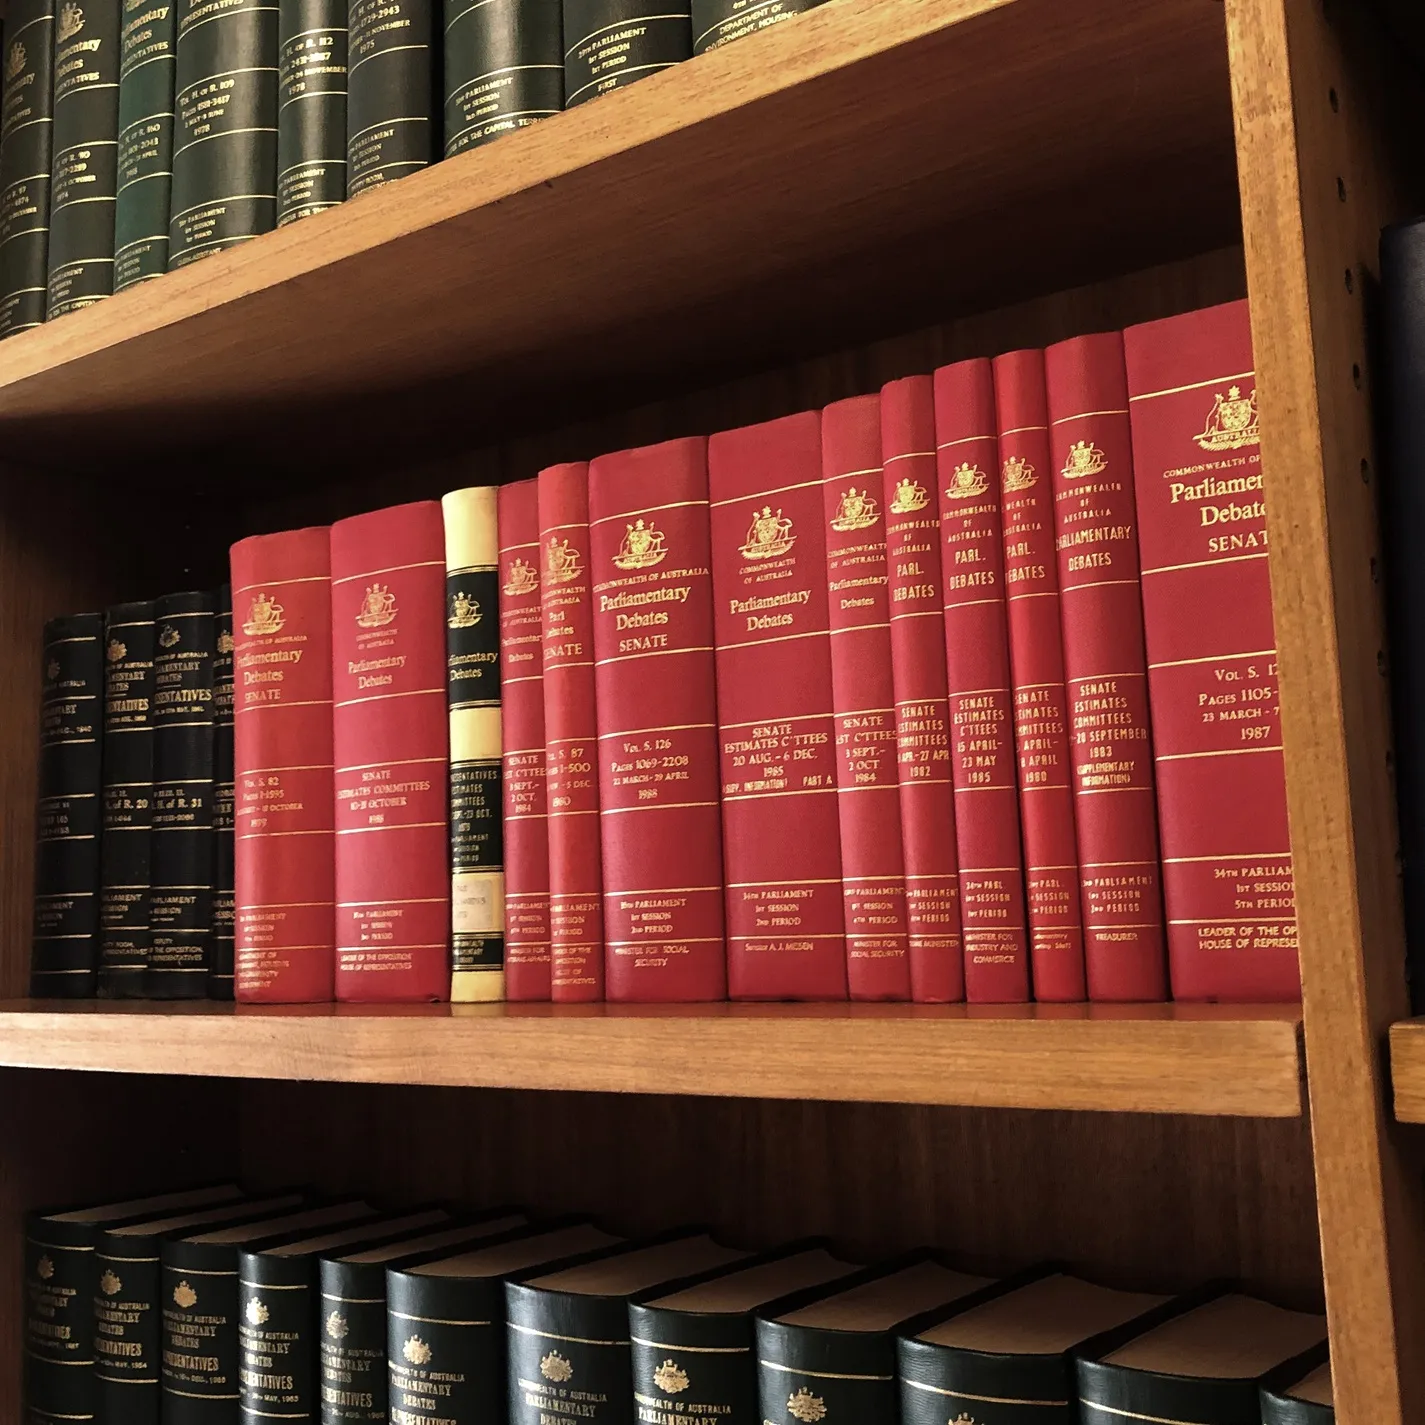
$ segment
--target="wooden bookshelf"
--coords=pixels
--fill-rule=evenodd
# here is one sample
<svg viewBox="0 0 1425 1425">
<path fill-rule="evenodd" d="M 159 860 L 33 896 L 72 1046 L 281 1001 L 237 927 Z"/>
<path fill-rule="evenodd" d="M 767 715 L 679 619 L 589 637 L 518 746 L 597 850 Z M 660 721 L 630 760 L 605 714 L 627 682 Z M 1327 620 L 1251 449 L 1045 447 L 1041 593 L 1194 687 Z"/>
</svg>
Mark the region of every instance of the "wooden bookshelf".
<svg viewBox="0 0 1425 1425">
<path fill-rule="evenodd" d="M 1425 1123 L 1425 1019 L 1413 1018 L 1392 1024 L 1389 1035 L 1390 1069 L 1394 1115 L 1399 1122 L 1415 1124 Z"/>
</svg>

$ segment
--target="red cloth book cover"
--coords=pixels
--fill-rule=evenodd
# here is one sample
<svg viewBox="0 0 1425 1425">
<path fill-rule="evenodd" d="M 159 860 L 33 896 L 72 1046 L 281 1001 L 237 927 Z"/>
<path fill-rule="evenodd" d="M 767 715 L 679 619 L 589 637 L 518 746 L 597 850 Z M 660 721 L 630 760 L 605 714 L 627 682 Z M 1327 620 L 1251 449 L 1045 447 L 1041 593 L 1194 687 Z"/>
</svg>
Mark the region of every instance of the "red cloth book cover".
<svg viewBox="0 0 1425 1425">
<path fill-rule="evenodd" d="M 1020 807 L 1034 999 L 1069 1003 L 1087 998 L 1082 918 L 1054 521 L 1050 445 L 1043 351 L 1021 350 L 998 356 L 993 363 L 999 443 L 1001 507 Z"/>
<path fill-rule="evenodd" d="M 819 413 L 811 412 L 715 435 L 709 441 L 710 494 L 730 989 L 733 999 L 845 999 L 847 987 L 832 701 Z"/>
<path fill-rule="evenodd" d="M 901 826 L 907 890 L 907 914 L 912 998 L 918 1002 L 953 1002 L 965 998 L 953 781 L 951 761 L 941 570 L 933 379 L 926 374 L 888 383 L 881 392 L 883 485 L 890 598 L 891 660 L 896 717 Z"/>
<path fill-rule="evenodd" d="M 322 1002 L 333 998 L 335 958 L 335 868 L 330 565 L 330 530 L 319 526 L 245 539 L 231 547 L 231 570 L 234 616 L 235 720 L 236 1000 L 255 1003 Z"/>
<path fill-rule="evenodd" d="M 543 680 L 550 892 L 551 999 L 557 1002 L 597 1001 L 604 998 L 604 950 L 591 578 L 588 517 L 588 464 L 581 462 L 550 467 L 538 476 L 537 489 L 543 571 L 541 581 Z"/>
<path fill-rule="evenodd" d="M 550 874 L 547 820 L 546 753 L 542 668 L 543 620 L 540 595 L 538 483 L 532 479 L 501 486 L 498 496 L 500 615 L 502 677 L 503 793 L 504 810 L 506 998 L 511 1001 L 548 1001 L 551 997 Z"/>
<path fill-rule="evenodd" d="M 1131 328 L 1124 334 L 1131 408 L 1142 583 L 1171 985 L 1175 1000 L 1296 1001 L 1300 996 L 1293 872 L 1288 824 L 1250 316 L 1245 300 Z"/>
<path fill-rule="evenodd" d="M 941 563 L 967 1002 L 976 1003 L 1020 1002 L 1029 999 L 1029 969 L 1006 610 L 993 377 L 989 360 L 980 358 L 941 368 L 934 373 Z"/>
<path fill-rule="evenodd" d="M 849 997 L 855 1000 L 905 1000 L 911 997 L 889 614 L 889 596 L 882 496 L 880 397 L 871 394 L 831 404 L 822 411 L 823 503 L 826 525 L 832 687 Z"/>
<path fill-rule="evenodd" d="M 337 999 L 358 1002 L 420 1001 L 448 999 L 450 979 L 450 890 L 448 816 L 449 735 L 446 684 L 444 530 L 440 503 L 426 500 L 337 521 L 331 528 L 334 758 L 336 766 Z"/>
<path fill-rule="evenodd" d="M 594 601 L 593 640 L 596 665 L 607 999 L 622 1002 L 693 1002 L 725 999 L 727 983 L 706 440 L 689 438 L 603 456 L 592 462 L 589 475 L 590 562 Z"/>
<path fill-rule="evenodd" d="M 1132 450 L 1122 336 L 1115 332 L 1075 338 L 1048 348 L 1045 353 L 1066 685 L 1068 689 L 1088 992 L 1091 1000 L 1150 1001 L 1166 997 L 1164 933 L 1132 468 Z"/>
</svg>

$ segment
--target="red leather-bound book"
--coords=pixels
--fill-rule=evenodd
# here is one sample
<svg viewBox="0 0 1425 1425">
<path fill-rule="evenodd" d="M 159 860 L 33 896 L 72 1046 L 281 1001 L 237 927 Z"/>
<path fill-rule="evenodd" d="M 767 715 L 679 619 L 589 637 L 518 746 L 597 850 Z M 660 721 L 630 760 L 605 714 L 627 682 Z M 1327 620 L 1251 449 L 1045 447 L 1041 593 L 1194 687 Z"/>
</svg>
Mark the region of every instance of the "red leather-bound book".
<svg viewBox="0 0 1425 1425">
<path fill-rule="evenodd" d="M 934 379 L 942 579 L 967 1001 L 974 1003 L 1018 1002 L 1029 999 L 1029 971 L 1006 612 L 993 377 L 989 360 L 980 358 L 938 369 Z"/>
<path fill-rule="evenodd" d="M 427 500 L 341 520 L 331 528 L 334 756 L 336 765 L 337 1000 L 367 1002 L 438 1000 L 449 998 L 450 886 L 448 824 L 449 739 L 446 688 L 444 529 L 440 504 Z"/>
<path fill-rule="evenodd" d="M 1078 337 L 1048 348 L 1045 353 L 1066 685 L 1068 689 L 1088 992 L 1091 1000 L 1147 1001 L 1164 999 L 1166 988 L 1160 873 L 1148 706 L 1130 428 L 1121 333 Z"/>
<path fill-rule="evenodd" d="M 542 670 L 543 623 L 540 597 L 539 518 L 537 481 L 531 479 L 500 487 L 498 498 L 500 611 L 502 677 L 503 793 L 504 809 L 506 998 L 511 1001 L 548 1001 L 551 997 L 550 874 L 547 820 L 546 755 Z"/>
<path fill-rule="evenodd" d="M 716 435 L 709 441 L 709 466 L 730 989 L 733 999 L 845 999 L 847 987 L 832 701 L 819 413 L 811 412 Z"/>
<path fill-rule="evenodd" d="M 333 998 L 335 957 L 335 870 L 330 561 L 330 530 L 321 526 L 244 539 L 231 548 L 231 577 L 234 603 L 236 939 L 235 997 L 242 1002 L 323 1002 Z"/>
<path fill-rule="evenodd" d="M 952 1002 L 964 999 L 964 979 L 941 573 L 933 379 L 926 374 L 886 384 L 881 393 L 883 483 L 890 596 L 891 658 L 896 716 L 901 826 L 907 889 L 907 912 L 912 998 L 918 1002 Z"/>
<path fill-rule="evenodd" d="M 1132 423 L 1143 597 L 1171 983 L 1174 999 L 1295 1002 L 1300 996 L 1293 872 L 1287 811 L 1249 305 L 1241 301 L 1131 328 L 1124 334 Z"/>
<path fill-rule="evenodd" d="M 997 357 L 993 362 L 999 442 L 1001 506 L 1020 806 L 1034 998 L 1041 1001 L 1081 1002 L 1086 996 L 1082 918 L 1055 536 L 1050 445 L 1043 351 L 1020 350 Z"/>
<path fill-rule="evenodd" d="M 689 438 L 603 456 L 592 462 L 589 479 L 590 555 L 593 589 L 604 894 L 606 993 L 611 1002 L 681 1002 L 721 1000 L 727 990 L 706 440 Z"/>
<path fill-rule="evenodd" d="M 595 1001 L 604 998 L 604 950 L 591 578 L 588 517 L 588 464 L 580 462 L 552 467 L 540 473 L 537 483 L 542 563 L 541 590 L 548 844 L 550 889 L 551 999 L 557 1002 Z"/>
<path fill-rule="evenodd" d="M 831 664 L 849 997 L 856 1000 L 907 1000 L 911 994 L 901 830 L 882 481 L 879 394 L 833 403 L 822 412 L 823 496 L 826 524 Z"/>
</svg>

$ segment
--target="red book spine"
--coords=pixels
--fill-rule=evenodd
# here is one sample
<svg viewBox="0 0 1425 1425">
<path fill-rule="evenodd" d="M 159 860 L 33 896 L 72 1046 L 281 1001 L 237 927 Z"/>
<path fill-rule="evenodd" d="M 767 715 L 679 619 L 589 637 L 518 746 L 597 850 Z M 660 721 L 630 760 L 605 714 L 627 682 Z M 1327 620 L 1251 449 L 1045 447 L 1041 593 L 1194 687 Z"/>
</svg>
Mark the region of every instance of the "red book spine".
<svg viewBox="0 0 1425 1425">
<path fill-rule="evenodd" d="M 1250 318 L 1245 300 L 1133 328 L 1125 333 L 1142 566 L 1142 586 L 1163 862 L 1163 887 L 1173 996 L 1183 1000 L 1294 1001 L 1300 998 L 1294 883 L 1287 810 Z"/>
<path fill-rule="evenodd" d="M 709 443 L 709 465 L 730 986 L 733 999 L 845 999 L 847 984 L 832 701 L 819 413 L 811 412 L 713 436 Z"/>
<path fill-rule="evenodd" d="M 527 480 L 500 487 L 498 499 L 504 817 L 506 998 L 511 1001 L 548 1001 L 551 997 L 550 868 L 547 818 L 546 751 L 542 673 L 543 618 L 540 600 L 539 519 L 537 481 Z"/>
<path fill-rule="evenodd" d="M 1029 998 L 1029 969 L 1015 759 L 993 379 L 989 360 L 977 359 L 941 368 L 934 375 L 947 671 L 962 904 L 966 997 L 972 1003 L 1019 1002 Z"/>
<path fill-rule="evenodd" d="M 543 565 L 541 589 L 548 848 L 551 999 L 557 1002 L 598 1001 L 604 998 L 604 951 L 591 578 L 589 549 L 588 464 L 576 463 L 547 468 L 537 479 L 538 507 Z"/>
<path fill-rule="evenodd" d="M 337 1000 L 346 1001 L 441 1000 L 450 994 L 450 892 L 448 814 L 449 737 L 446 686 L 444 532 L 440 503 L 427 500 L 338 521 L 331 529 L 334 751 L 336 767 Z"/>
<path fill-rule="evenodd" d="M 904 858 L 902 848 L 885 530 L 882 514 L 880 397 L 874 394 L 829 405 L 822 413 L 823 507 L 825 511 L 834 729 L 849 997 L 856 1000 L 904 1000 L 910 997 Z"/>
<path fill-rule="evenodd" d="M 727 989 L 708 493 L 706 441 L 697 437 L 600 457 L 589 467 L 590 565 L 593 572 L 594 620 L 608 1000 L 622 1002 L 688 1002 L 724 999 Z"/>
<path fill-rule="evenodd" d="M 1130 431 L 1122 336 L 1111 333 L 1074 338 L 1045 351 L 1065 672 L 1072 720 L 1071 739 L 1088 989 L 1091 1000 L 1146 1001 L 1163 999 L 1166 992 L 1161 887 L 1151 753 Z"/>
<path fill-rule="evenodd" d="M 236 1000 L 265 1003 L 330 1001 L 333 997 L 335 956 L 335 875 L 334 864 L 330 532 L 325 526 L 249 538 L 231 547 L 234 624 L 235 712 Z"/>
<path fill-rule="evenodd" d="M 964 999 L 964 976 L 940 556 L 933 380 L 928 376 L 915 376 L 888 384 L 881 392 L 883 478 L 890 599 L 891 660 L 896 716 L 901 826 L 907 885 L 907 909 L 912 998 L 918 1002 L 952 1002 Z"/>
<path fill-rule="evenodd" d="M 1042 350 L 1023 350 L 1002 355 L 993 361 L 1001 469 L 1001 499 L 1010 657 L 1014 696 L 1014 719 L 1034 995 L 1037 1001 L 1082 1001 L 1086 996 L 1083 932 L 1054 522 L 1047 399 Z"/>
</svg>

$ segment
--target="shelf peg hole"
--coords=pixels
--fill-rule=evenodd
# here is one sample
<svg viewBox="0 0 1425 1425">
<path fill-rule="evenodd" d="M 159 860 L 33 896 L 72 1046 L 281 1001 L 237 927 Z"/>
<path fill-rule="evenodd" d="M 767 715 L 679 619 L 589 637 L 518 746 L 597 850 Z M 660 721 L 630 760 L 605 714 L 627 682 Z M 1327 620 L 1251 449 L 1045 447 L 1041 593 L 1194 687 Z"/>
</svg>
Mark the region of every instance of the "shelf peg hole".
<svg viewBox="0 0 1425 1425">
<path fill-rule="evenodd" d="M 1346 185 L 1344 179 L 1338 176 L 1337 181 L 1337 186 L 1338 198 L 1343 203 L 1347 201 L 1347 194 Z"/>
<path fill-rule="evenodd" d="M 1353 382 L 1357 389 L 1360 389 L 1362 382 L 1362 372 L 1359 363 L 1353 363 L 1352 368 L 1352 376 Z"/>
<path fill-rule="evenodd" d="M 1354 275 L 1352 269 L 1346 268 L 1344 276 L 1345 286 L 1348 293 L 1354 293 Z"/>
<path fill-rule="evenodd" d="M 1369 571 L 1371 580 L 1373 584 L 1379 584 L 1379 563 L 1377 558 L 1372 556 L 1369 562 Z"/>
<path fill-rule="evenodd" d="M 1334 113 L 1339 113 L 1339 97 L 1337 91 L 1333 85 L 1328 92 L 1328 97 L 1331 109 Z"/>
<path fill-rule="evenodd" d="M 1370 484 L 1371 474 L 1370 464 L 1368 459 L 1363 458 L 1360 463 L 1361 477 L 1364 484 Z"/>
</svg>

